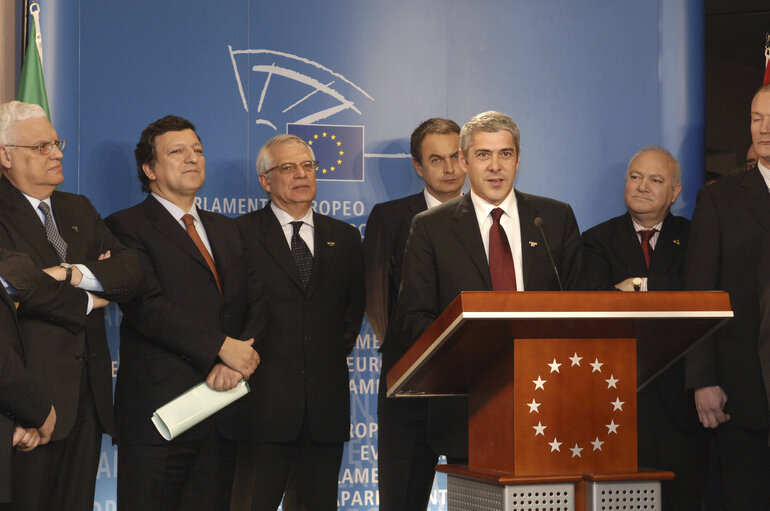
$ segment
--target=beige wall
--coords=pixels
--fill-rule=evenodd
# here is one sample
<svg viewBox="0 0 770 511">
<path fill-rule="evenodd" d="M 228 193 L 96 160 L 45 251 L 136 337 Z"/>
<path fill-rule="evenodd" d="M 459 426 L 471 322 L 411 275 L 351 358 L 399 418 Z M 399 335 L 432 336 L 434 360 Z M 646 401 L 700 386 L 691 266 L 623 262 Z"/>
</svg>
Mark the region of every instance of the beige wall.
<svg viewBox="0 0 770 511">
<path fill-rule="evenodd" d="M 15 92 L 18 69 L 17 61 L 19 53 L 18 43 L 17 20 L 18 6 L 19 2 L 11 0 L 0 0 L 0 102 L 6 102 L 15 98 Z"/>
</svg>

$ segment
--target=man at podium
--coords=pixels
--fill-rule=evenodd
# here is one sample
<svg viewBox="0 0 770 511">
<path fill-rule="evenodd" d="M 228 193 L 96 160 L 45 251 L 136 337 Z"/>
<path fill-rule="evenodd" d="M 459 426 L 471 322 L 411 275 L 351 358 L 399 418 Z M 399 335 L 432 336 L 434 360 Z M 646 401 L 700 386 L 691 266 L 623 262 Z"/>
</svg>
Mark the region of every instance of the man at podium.
<svg viewBox="0 0 770 511">
<path fill-rule="evenodd" d="M 460 163 L 470 182 L 470 193 L 419 214 L 414 218 L 404 257 L 402 284 L 398 299 L 396 318 L 397 342 L 404 342 L 404 350 L 414 342 L 461 291 L 507 291 L 576 289 L 580 288 L 581 244 L 577 222 L 569 205 L 550 199 L 523 193 L 513 188 L 514 179 L 520 163 L 520 132 L 514 120 L 502 113 L 491 111 L 476 115 L 463 126 L 460 135 Z M 451 461 L 462 462 L 468 458 L 467 418 L 467 398 L 433 398 L 429 404 L 428 437 L 434 451 L 446 455 Z"/>
</svg>

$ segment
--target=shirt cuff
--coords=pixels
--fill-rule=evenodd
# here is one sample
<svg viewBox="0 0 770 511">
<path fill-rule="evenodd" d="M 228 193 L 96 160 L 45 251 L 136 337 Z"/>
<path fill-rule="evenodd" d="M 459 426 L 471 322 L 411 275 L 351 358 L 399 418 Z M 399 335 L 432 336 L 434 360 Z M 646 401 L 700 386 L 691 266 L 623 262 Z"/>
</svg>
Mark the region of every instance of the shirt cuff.
<svg viewBox="0 0 770 511">
<path fill-rule="evenodd" d="M 103 292 L 104 289 L 101 283 L 87 267 L 83 264 L 74 264 L 73 266 L 77 267 L 80 271 L 83 277 L 76 287 L 88 291 L 99 292 Z"/>
</svg>

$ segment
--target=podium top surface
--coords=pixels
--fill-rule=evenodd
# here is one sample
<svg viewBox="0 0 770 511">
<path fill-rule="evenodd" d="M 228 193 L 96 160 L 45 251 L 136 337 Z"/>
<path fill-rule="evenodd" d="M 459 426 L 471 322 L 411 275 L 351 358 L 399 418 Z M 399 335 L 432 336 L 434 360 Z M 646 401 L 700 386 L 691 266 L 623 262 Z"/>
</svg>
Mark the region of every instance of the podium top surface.
<svg viewBox="0 0 770 511">
<path fill-rule="evenodd" d="M 468 382 L 457 376 L 456 365 L 483 367 L 493 357 L 509 346 L 514 339 L 587 339 L 616 338 L 637 339 L 637 380 L 639 389 L 679 358 L 695 343 L 733 316 L 728 294 L 722 291 L 678 292 L 537 292 L 492 292 L 463 292 L 450 304 L 387 374 L 388 396 L 458 395 L 466 393 Z"/>
</svg>

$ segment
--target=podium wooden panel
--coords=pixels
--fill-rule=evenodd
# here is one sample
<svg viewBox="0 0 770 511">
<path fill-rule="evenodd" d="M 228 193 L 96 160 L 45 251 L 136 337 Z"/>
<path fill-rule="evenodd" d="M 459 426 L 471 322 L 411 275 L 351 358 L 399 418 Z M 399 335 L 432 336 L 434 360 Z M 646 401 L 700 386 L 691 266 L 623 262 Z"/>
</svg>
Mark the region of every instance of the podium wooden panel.
<svg viewBox="0 0 770 511">
<path fill-rule="evenodd" d="M 496 470 L 519 476 L 564 474 L 636 472 L 637 468 L 636 435 L 636 391 L 685 353 L 695 343 L 732 315 L 727 294 L 722 292 L 465 292 L 458 296 L 387 374 L 388 397 L 469 395 L 469 469 Z"/>
</svg>

